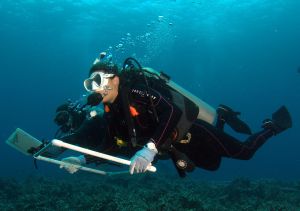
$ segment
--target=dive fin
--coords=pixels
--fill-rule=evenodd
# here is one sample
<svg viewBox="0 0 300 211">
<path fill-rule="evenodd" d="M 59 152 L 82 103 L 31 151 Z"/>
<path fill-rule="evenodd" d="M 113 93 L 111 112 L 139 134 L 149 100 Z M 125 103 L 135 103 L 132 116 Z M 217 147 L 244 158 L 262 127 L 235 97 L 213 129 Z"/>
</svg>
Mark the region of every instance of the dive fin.
<svg viewBox="0 0 300 211">
<path fill-rule="evenodd" d="M 238 115 L 240 115 L 240 112 L 236 112 L 231 109 L 230 107 L 223 105 L 219 105 L 218 109 L 217 110 L 218 115 L 234 130 L 237 132 L 250 135 L 252 134 L 250 127 L 243 121 L 238 118 Z"/>
<path fill-rule="evenodd" d="M 286 107 L 285 106 L 281 106 L 277 111 L 272 114 L 272 119 L 275 125 L 276 125 L 282 129 L 287 129 L 292 127 L 292 120 L 290 115 Z"/>
<path fill-rule="evenodd" d="M 227 123 L 228 123 L 228 126 L 229 124 L 231 128 L 237 132 L 250 135 L 252 134 L 250 127 L 244 122 L 238 118 L 237 117 L 235 118 L 229 119 Z"/>
<path fill-rule="evenodd" d="M 292 127 L 292 120 L 290 115 L 286 107 L 285 106 L 281 106 L 277 111 L 272 114 L 272 119 L 267 119 L 263 121 L 263 128 L 272 130 L 274 133 L 276 135 L 281 132 L 285 131 L 287 129 Z"/>
</svg>

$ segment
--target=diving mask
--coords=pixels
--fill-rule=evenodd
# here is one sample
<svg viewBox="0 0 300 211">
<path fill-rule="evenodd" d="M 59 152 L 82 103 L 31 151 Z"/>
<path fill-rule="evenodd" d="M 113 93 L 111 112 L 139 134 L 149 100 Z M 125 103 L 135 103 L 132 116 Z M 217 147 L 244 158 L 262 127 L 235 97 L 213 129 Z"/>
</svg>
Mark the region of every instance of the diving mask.
<svg viewBox="0 0 300 211">
<path fill-rule="evenodd" d="M 84 81 L 84 86 L 87 91 L 92 92 L 93 92 L 97 90 L 105 90 L 108 84 L 108 80 L 114 76 L 114 74 L 109 74 L 101 72 L 93 72 L 90 77 Z"/>
</svg>

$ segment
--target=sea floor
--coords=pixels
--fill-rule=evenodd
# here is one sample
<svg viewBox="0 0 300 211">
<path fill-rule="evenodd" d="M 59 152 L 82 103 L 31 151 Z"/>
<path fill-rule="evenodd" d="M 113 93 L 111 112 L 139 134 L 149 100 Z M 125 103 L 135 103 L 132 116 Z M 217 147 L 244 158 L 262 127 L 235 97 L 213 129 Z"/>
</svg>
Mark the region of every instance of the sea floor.
<svg viewBox="0 0 300 211">
<path fill-rule="evenodd" d="M 126 210 L 130 211 L 143 210 L 178 210 L 221 211 L 225 210 L 236 211 L 251 211 L 255 210 L 278 211 L 292 211 L 300 210 L 300 182 L 286 182 L 271 180 L 252 180 L 245 178 L 238 178 L 232 181 L 220 182 L 212 182 L 198 181 L 190 179 L 159 177 L 148 174 L 149 175 L 125 176 L 118 175 L 109 177 L 99 176 L 94 178 L 82 176 L 76 176 L 61 180 L 54 177 L 52 179 L 42 176 L 33 176 L 21 181 L 17 181 L 12 178 L 0 178 L 0 210 L 103 210 L 107 211 Z"/>
</svg>

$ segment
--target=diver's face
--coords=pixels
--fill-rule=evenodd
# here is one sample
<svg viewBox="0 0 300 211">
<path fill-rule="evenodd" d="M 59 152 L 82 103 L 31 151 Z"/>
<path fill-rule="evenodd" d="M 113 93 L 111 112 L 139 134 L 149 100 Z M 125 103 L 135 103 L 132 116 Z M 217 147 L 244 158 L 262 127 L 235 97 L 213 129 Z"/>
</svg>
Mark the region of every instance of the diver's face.
<svg viewBox="0 0 300 211">
<path fill-rule="evenodd" d="M 113 103 L 117 97 L 118 95 L 119 82 L 119 78 L 120 77 L 116 76 L 112 78 L 107 79 L 109 80 L 108 81 L 107 85 L 105 89 L 101 89 L 94 91 L 102 95 L 103 99 L 102 102 L 105 103 Z"/>
</svg>

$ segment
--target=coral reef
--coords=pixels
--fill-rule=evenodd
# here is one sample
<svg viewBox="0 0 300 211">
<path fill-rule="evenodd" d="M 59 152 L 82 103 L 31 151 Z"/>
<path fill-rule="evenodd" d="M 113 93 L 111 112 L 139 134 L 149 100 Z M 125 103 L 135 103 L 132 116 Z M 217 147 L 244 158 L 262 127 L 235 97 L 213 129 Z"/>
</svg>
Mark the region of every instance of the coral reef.
<svg viewBox="0 0 300 211">
<path fill-rule="evenodd" d="M 61 180 L 57 179 L 51 179 L 39 176 L 30 177 L 22 181 L 17 181 L 11 178 L 0 178 L 0 210 L 107 210 L 156 210 L 183 210 L 212 211 L 239 210 L 250 211 L 254 210 L 281 211 L 300 210 L 300 182 L 284 182 L 267 180 L 255 181 L 245 178 L 238 178 L 229 182 L 211 182 L 197 181 L 189 179 L 180 179 L 146 174 L 142 175 L 129 176 L 129 175 L 106 177 L 99 176 L 95 177 L 87 175 L 78 175 Z"/>
</svg>

